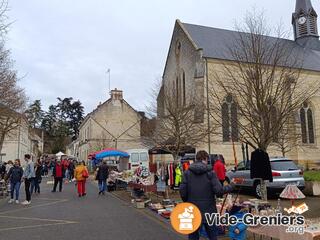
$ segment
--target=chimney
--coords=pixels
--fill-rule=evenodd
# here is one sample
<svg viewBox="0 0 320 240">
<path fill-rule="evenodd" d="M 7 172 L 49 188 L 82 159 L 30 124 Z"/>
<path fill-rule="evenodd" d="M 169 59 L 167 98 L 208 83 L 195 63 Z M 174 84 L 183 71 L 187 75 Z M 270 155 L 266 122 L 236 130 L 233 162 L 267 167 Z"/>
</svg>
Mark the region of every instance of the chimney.
<svg viewBox="0 0 320 240">
<path fill-rule="evenodd" d="M 123 92 L 122 90 L 118 90 L 116 87 L 114 90 L 111 90 L 111 99 L 114 100 L 123 100 Z"/>
</svg>

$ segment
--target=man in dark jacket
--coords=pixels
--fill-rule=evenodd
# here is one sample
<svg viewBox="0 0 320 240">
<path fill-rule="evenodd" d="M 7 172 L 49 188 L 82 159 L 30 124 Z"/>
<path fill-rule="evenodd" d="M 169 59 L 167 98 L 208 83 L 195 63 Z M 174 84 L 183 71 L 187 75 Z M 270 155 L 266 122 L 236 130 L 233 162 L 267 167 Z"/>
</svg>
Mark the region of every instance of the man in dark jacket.
<svg viewBox="0 0 320 240">
<path fill-rule="evenodd" d="M 104 195 L 106 190 L 106 182 L 109 174 L 109 170 L 106 161 L 103 161 L 103 162 L 99 167 L 97 170 L 97 173 L 96 180 L 98 180 L 99 190 L 99 195 L 102 194 Z"/>
<path fill-rule="evenodd" d="M 60 160 L 57 160 L 55 165 L 53 169 L 53 174 L 52 174 L 54 178 L 54 186 L 52 192 L 56 192 L 56 189 L 59 182 L 59 192 L 63 191 L 62 190 L 63 177 L 65 176 L 65 170 Z"/>
<path fill-rule="evenodd" d="M 215 173 L 213 172 L 211 167 L 207 165 L 208 160 L 209 156 L 207 152 L 203 151 L 199 151 L 196 155 L 196 162 L 190 166 L 188 170 L 184 174 L 183 181 L 180 187 L 180 193 L 181 197 L 184 202 L 190 202 L 198 207 L 202 214 L 203 223 L 210 240 L 217 240 L 217 233 L 216 226 L 210 226 L 206 223 L 204 214 L 207 213 L 211 214 L 217 212 L 216 206 L 215 195 L 233 191 L 233 182 L 231 185 L 223 186 L 221 184 Z M 199 230 L 189 235 L 190 240 L 199 240 Z"/>
</svg>

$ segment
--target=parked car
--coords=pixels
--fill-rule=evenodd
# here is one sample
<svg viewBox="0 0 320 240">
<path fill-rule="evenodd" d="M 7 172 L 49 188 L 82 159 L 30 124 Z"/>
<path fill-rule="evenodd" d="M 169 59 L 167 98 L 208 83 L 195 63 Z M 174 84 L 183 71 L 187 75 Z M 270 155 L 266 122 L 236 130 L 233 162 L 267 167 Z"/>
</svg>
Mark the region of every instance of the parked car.
<svg viewBox="0 0 320 240">
<path fill-rule="evenodd" d="M 293 184 L 297 185 L 300 190 L 303 190 L 305 186 L 305 181 L 303 175 L 303 171 L 297 167 L 297 166 L 291 159 L 279 157 L 275 157 L 270 159 L 271 167 L 272 170 L 273 182 L 267 182 L 267 188 L 268 192 L 272 194 L 281 193 L 285 186 L 289 184 Z M 232 170 L 227 171 L 226 176 L 228 182 L 233 178 L 242 178 L 245 180 L 240 184 L 236 184 L 237 187 L 248 188 L 254 190 L 256 197 L 261 198 L 261 185 L 259 179 L 250 179 L 250 161 L 247 162 L 239 162 L 237 169 L 233 168 Z"/>
<path fill-rule="evenodd" d="M 223 163 L 225 163 L 225 160 L 222 154 L 209 154 L 209 158 L 208 163 L 209 164 L 213 165 L 216 160 L 218 159 L 222 160 Z M 196 154 L 185 154 L 180 160 L 182 163 L 186 161 L 191 161 L 189 160 L 195 161 Z"/>
<path fill-rule="evenodd" d="M 186 154 L 182 157 L 180 159 L 181 163 L 183 163 L 187 161 L 191 161 L 189 160 L 194 161 L 195 161 L 195 154 L 191 153 L 193 154 Z"/>
</svg>

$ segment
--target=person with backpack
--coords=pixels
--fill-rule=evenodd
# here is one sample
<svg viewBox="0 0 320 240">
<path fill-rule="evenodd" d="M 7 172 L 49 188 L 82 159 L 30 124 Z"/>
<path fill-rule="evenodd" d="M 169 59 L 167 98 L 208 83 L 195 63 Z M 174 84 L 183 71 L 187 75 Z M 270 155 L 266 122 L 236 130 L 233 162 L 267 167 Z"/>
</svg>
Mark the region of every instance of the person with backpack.
<svg viewBox="0 0 320 240">
<path fill-rule="evenodd" d="M 96 177 L 97 182 L 98 180 L 99 191 L 99 195 L 103 194 L 104 195 L 107 188 L 107 182 L 106 182 L 109 175 L 109 169 L 107 165 L 107 162 L 104 160 L 100 166 L 98 167 Z"/>
<path fill-rule="evenodd" d="M 180 194 L 183 201 L 191 203 L 198 207 L 202 215 L 202 220 L 209 239 L 212 240 L 217 240 L 218 230 L 215 225 L 210 226 L 205 220 L 205 213 L 213 214 L 217 212 L 215 195 L 230 192 L 234 189 L 233 182 L 232 180 L 231 185 L 223 186 L 221 184 L 214 171 L 212 171 L 212 167 L 208 166 L 208 162 L 209 156 L 206 151 L 199 151 L 196 155 L 196 162 L 190 165 L 189 169 L 185 172 L 183 177 L 183 181 L 180 186 Z M 199 235 L 200 229 L 189 235 L 189 240 L 197 240 L 201 237 Z"/>
<path fill-rule="evenodd" d="M 10 187 L 11 193 L 10 191 L 11 197 L 11 198 L 8 203 L 10 204 L 14 202 L 14 200 L 16 204 L 19 204 L 19 193 L 22 180 L 23 176 L 23 170 L 20 164 L 20 160 L 18 159 L 16 159 L 13 166 L 9 171 L 6 177 L 6 181 L 7 180 L 9 179 L 10 183 Z M 14 198 L 14 191 L 15 193 L 15 201 Z"/>
<path fill-rule="evenodd" d="M 86 166 L 84 161 L 81 161 L 77 166 L 75 170 L 75 177 L 77 181 L 77 186 L 78 196 L 81 197 L 85 196 L 86 194 L 86 188 L 85 183 L 86 185 L 86 180 L 89 176 L 88 170 Z"/>
</svg>

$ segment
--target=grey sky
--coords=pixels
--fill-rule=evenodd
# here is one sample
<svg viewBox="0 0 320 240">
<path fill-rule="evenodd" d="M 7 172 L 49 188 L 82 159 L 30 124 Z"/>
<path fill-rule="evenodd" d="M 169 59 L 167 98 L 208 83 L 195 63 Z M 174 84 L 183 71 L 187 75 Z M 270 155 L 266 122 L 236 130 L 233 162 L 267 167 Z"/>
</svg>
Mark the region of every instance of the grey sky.
<svg viewBox="0 0 320 240">
<path fill-rule="evenodd" d="M 90 112 L 98 103 L 106 100 L 108 90 L 107 69 L 111 68 L 111 87 L 124 90 L 125 99 L 137 110 L 143 110 L 148 101 L 150 89 L 155 81 L 161 77 L 163 70 L 174 24 L 176 18 L 184 22 L 221 28 L 232 29 L 235 20 L 240 21 L 246 12 L 254 7 L 265 10 L 271 24 L 276 24 L 282 19 L 285 29 L 291 30 L 291 16 L 295 6 L 295 0 L 155 0 L 59 0 L 10 0 L 10 21 L 15 21 L 10 30 L 7 47 L 11 49 L 13 58 L 16 62 L 15 66 L 21 76 L 27 75 L 19 82 L 26 90 L 31 100 L 41 99 L 45 107 L 56 102 L 56 97 L 67 97 L 71 96 L 82 101 L 86 112 Z M 320 2 L 313 0 L 313 7 L 320 13 Z"/>
</svg>

